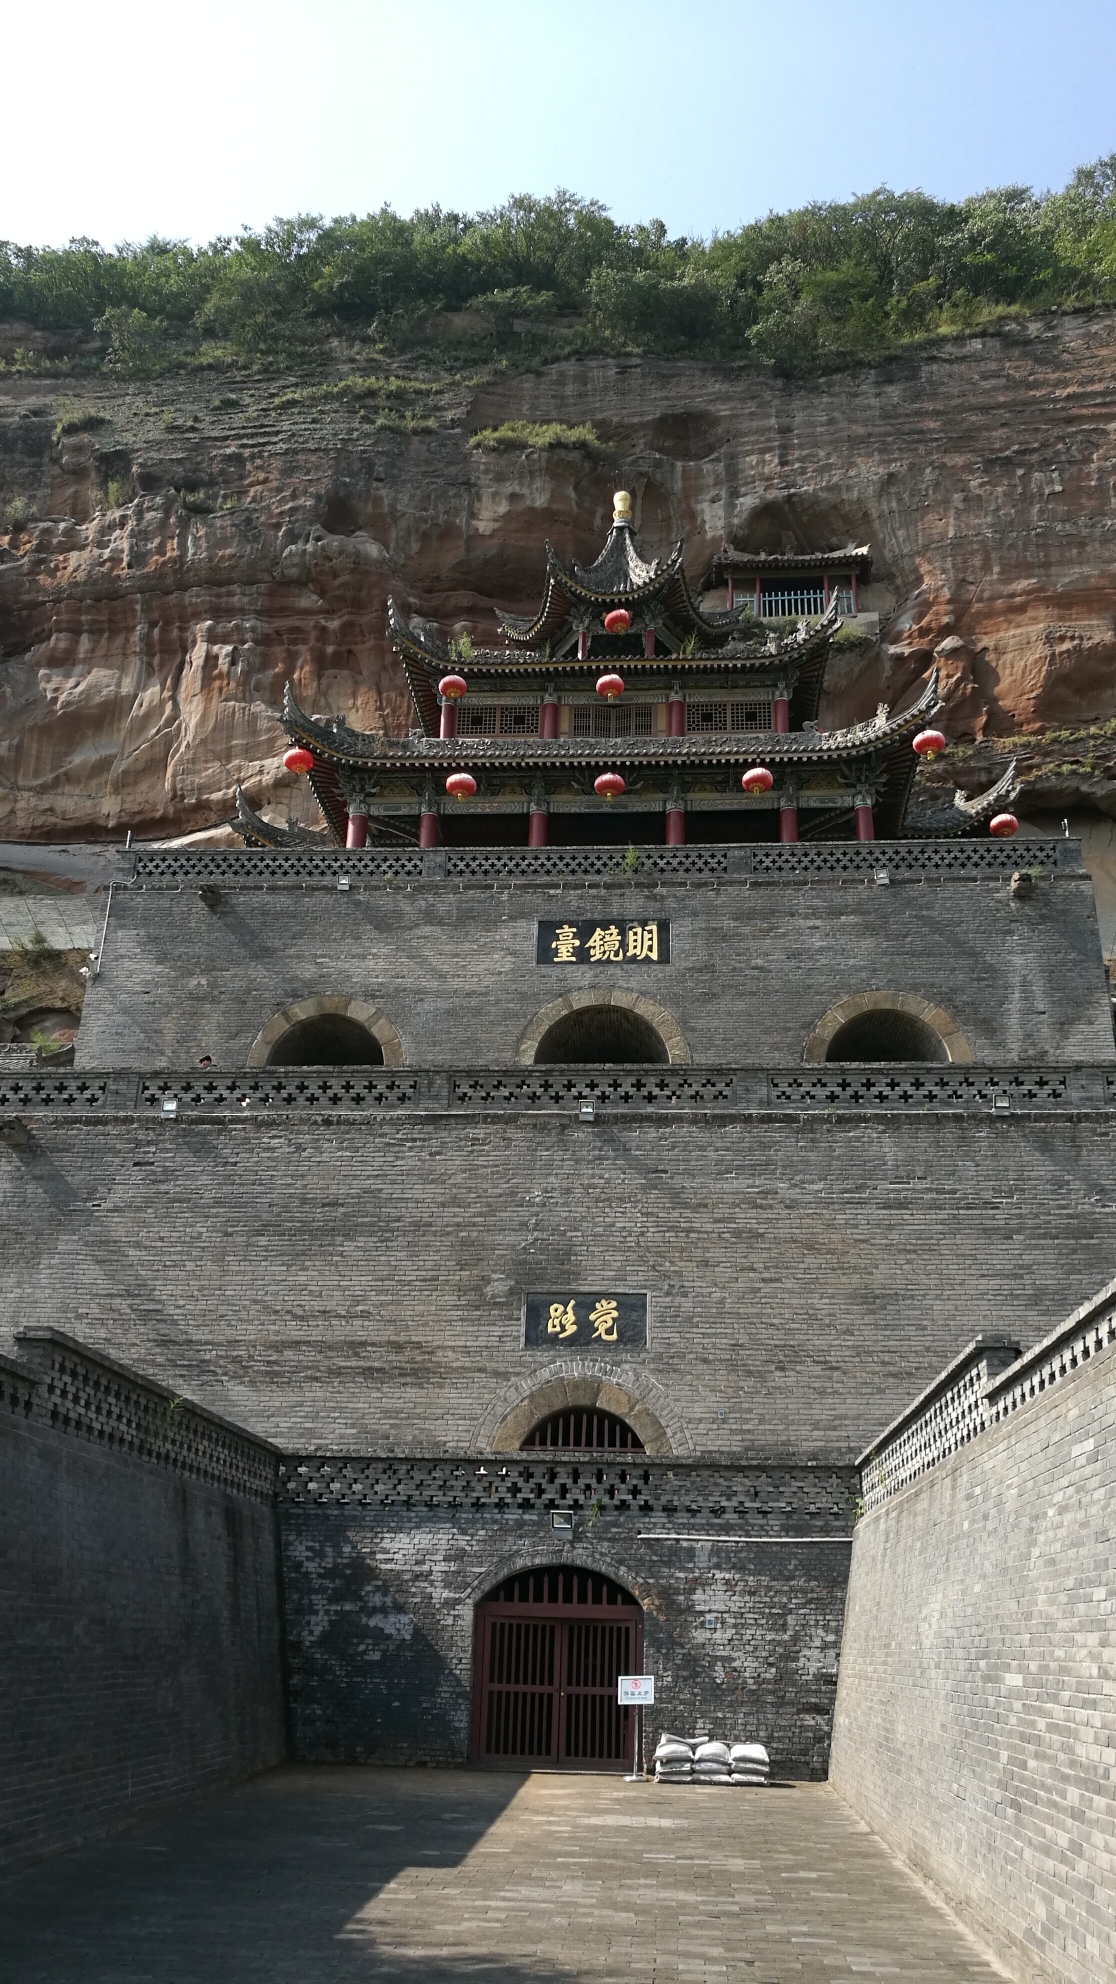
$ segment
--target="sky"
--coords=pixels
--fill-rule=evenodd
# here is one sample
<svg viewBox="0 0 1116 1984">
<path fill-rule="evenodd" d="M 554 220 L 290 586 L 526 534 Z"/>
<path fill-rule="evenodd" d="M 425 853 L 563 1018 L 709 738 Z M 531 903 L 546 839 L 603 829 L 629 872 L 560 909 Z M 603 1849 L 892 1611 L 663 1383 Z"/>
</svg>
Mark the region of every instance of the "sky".
<svg viewBox="0 0 1116 1984">
<path fill-rule="evenodd" d="M 1103 0 L 767 0 L 360 0 L 191 0 L 175 8 L 128 0 L 95 10 L 84 0 L 54 0 L 49 10 L 8 9 L 0 49 L 5 76 L 0 238 L 44 245 L 87 234 L 107 245 L 157 234 L 201 241 L 296 212 L 335 214 L 436 204 L 466 212 L 497 205 L 512 192 L 567 189 L 602 200 L 620 222 L 663 218 L 672 234 L 709 234 L 809 200 L 845 198 L 883 183 L 951 198 L 1005 183 L 1060 187 L 1076 165 L 1116 150 L 1116 7 Z"/>
</svg>

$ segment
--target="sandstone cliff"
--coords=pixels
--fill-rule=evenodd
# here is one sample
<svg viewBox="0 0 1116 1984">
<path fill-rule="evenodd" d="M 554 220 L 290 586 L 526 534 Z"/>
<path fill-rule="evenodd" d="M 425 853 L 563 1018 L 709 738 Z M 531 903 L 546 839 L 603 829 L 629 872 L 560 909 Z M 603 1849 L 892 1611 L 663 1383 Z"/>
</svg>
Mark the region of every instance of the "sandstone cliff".
<svg viewBox="0 0 1116 1984">
<path fill-rule="evenodd" d="M 236 781 L 279 818 L 305 798 L 278 763 L 284 740 L 275 716 L 286 677 L 305 708 L 346 713 L 360 726 L 406 727 L 407 699 L 385 640 L 385 600 L 391 591 L 415 614 L 492 638 L 494 606 L 527 611 L 539 598 L 544 536 L 566 555 L 596 551 L 618 481 L 634 489 L 641 540 L 658 551 L 685 534 L 695 578 L 724 542 L 755 549 L 870 541 L 883 638 L 835 662 L 823 722 L 845 721 L 907 696 L 937 658 L 954 738 L 984 741 L 960 760 L 960 777 L 974 786 L 1014 732 L 1030 734 L 1035 775 L 1043 774 L 1044 733 L 1104 726 L 1116 716 L 1116 511 L 1116 312 L 1045 318 L 872 369 L 795 383 L 712 365 L 642 359 L 575 362 L 430 394 L 424 422 L 375 423 L 358 402 L 299 380 L 200 373 L 159 380 L 64 382 L 10 373 L 0 374 L 0 515 L 29 516 L 0 535 L 0 778 L 7 838 L 183 833 L 226 816 Z M 1116 751 L 1103 728 L 1104 751 L 1065 739 L 1054 750 L 1050 805 L 1084 798 L 1116 814 Z M 512 419 L 594 424 L 603 454 L 470 450 L 468 433 Z"/>
</svg>

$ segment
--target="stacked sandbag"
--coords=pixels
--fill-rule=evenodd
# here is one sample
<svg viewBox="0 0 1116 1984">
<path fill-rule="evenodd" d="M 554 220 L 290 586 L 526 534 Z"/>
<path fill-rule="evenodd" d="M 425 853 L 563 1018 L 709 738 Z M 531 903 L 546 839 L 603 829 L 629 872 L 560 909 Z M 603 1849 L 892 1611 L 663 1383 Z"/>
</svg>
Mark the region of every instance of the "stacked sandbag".
<svg viewBox="0 0 1116 1984">
<path fill-rule="evenodd" d="M 698 1744 L 694 1750 L 693 1777 L 695 1782 L 716 1783 L 728 1783 L 731 1775 L 731 1757 L 730 1746 L 723 1742 L 712 1740 L 707 1740 Z"/>
<path fill-rule="evenodd" d="M 654 1753 L 655 1776 L 657 1782 L 690 1782 L 693 1774 L 693 1746 L 684 1739 L 665 1733 L 661 1737 Z"/>
<path fill-rule="evenodd" d="M 744 1742 L 731 1745 L 729 1753 L 731 1780 L 734 1784 L 767 1786 L 770 1778 L 770 1767 L 768 1754 L 764 1746 L 756 1742 Z"/>
</svg>

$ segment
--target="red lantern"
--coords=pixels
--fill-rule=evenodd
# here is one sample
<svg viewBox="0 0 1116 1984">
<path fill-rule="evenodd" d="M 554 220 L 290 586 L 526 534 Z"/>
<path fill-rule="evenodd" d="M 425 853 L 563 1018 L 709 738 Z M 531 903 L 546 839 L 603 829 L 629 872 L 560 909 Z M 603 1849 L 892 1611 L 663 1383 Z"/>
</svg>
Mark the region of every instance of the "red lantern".
<svg viewBox="0 0 1116 1984">
<path fill-rule="evenodd" d="M 621 696 L 625 686 L 622 677 L 616 672 L 606 672 L 599 677 L 596 683 L 596 693 L 610 701 L 614 700 Z"/>
<path fill-rule="evenodd" d="M 945 749 L 947 740 L 942 732 L 936 729 L 929 728 L 922 731 L 914 738 L 912 747 L 915 753 L 929 762 Z"/>
<path fill-rule="evenodd" d="M 1016 816 L 1009 812 L 1003 812 L 993 817 L 989 824 L 989 833 L 998 838 L 1009 838 L 1015 835 L 1018 829 L 1019 822 Z"/>
<path fill-rule="evenodd" d="M 770 770 L 762 766 L 748 769 L 741 777 L 741 784 L 745 792 L 757 796 L 770 790 L 773 784 L 773 776 Z"/>
<path fill-rule="evenodd" d="M 599 775 L 594 782 L 594 791 L 601 797 L 609 801 L 621 795 L 625 789 L 625 781 L 622 776 L 615 772 L 606 772 Z"/>
<path fill-rule="evenodd" d="M 603 626 L 606 633 L 613 635 L 622 635 L 627 633 L 631 624 L 631 617 L 627 609 L 617 608 L 610 611 L 603 616 Z"/>
<path fill-rule="evenodd" d="M 470 773 L 462 771 L 453 773 L 446 779 L 446 790 L 449 795 L 459 800 L 463 800 L 473 796 L 477 789 L 476 781 Z"/>
<path fill-rule="evenodd" d="M 438 682 L 438 693 L 444 700 L 455 701 L 465 696 L 467 689 L 467 683 L 461 675 L 454 673 L 449 673 Z"/>
<path fill-rule="evenodd" d="M 313 769 L 315 761 L 312 753 L 303 747 L 292 747 L 283 756 L 283 764 L 286 770 L 293 773 L 307 773 Z"/>
</svg>

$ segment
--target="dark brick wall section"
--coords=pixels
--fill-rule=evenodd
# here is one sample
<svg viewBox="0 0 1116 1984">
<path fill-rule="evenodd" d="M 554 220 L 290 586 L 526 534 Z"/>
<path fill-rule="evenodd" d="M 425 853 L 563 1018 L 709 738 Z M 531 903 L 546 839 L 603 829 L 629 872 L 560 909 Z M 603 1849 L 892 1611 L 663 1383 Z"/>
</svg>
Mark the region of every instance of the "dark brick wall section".
<svg viewBox="0 0 1116 1984">
<path fill-rule="evenodd" d="M 591 1373 L 630 1391 L 668 1429 L 670 1450 L 709 1458 L 848 1463 L 972 1337 L 974 1318 L 988 1331 L 1048 1330 L 1111 1273 L 1116 1213 L 1116 1122 L 1104 1114 L 989 1112 L 746 1116 L 583 1123 L 563 1118 L 314 1120 L 34 1121 L 21 1148 L 0 1147 L 0 1228 L 10 1237 L 0 1295 L 0 1331 L 37 1315 L 296 1453 L 460 1454 L 490 1448 L 502 1417 L 554 1377 L 560 1358 L 520 1348 L 523 1290 L 613 1284 L 652 1295 L 649 1348 L 595 1359 Z"/>
<path fill-rule="evenodd" d="M 0 1866 L 18 1867 L 142 1816 L 149 1809 L 252 1774 L 280 1760 L 285 1750 L 275 1512 L 271 1496 L 277 1457 L 260 1444 L 63 1338 L 41 1335 L 33 1345 L 34 1367 L 6 1360 L 0 1373 L 0 1619 Z"/>
<path fill-rule="evenodd" d="M 869 876 L 813 881 L 731 879 L 696 885 L 676 881 L 497 887 L 353 882 L 353 887 L 227 887 L 210 908 L 194 887 L 122 887 L 115 893 L 100 975 L 90 982 L 76 1048 L 78 1068 L 194 1069 L 204 1054 L 220 1069 L 242 1068 L 257 1032 L 290 1002 L 327 993 L 357 998 L 381 1010 L 400 1032 L 406 1067 L 500 1067 L 514 1062 L 519 1039 L 544 1003 L 592 988 L 645 994 L 675 1015 L 697 1065 L 787 1067 L 801 1061 L 807 1035 L 834 1003 L 875 988 L 914 994 L 944 1008 L 965 1034 L 977 1062 L 1114 1061 L 1113 1033 L 1091 882 L 1081 870 L 1057 868 L 1027 900 L 1011 897 L 1007 874 L 873 884 Z M 664 966 L 539 967 L 535 962 L 535 921 L 568 915 L 605 921 L 670 917 L 672 962 Z"/>
<path fill-rule="evenodd" d="M 1109 1285 L 1105 1318 L 1083 1312 L 1067 1326 L 1063 1348 L 1044 1346 L 985 1384 L 994 1422 L 864 1517 L 855 1532 L 831 1765 L 834 1786 L 883 1838 L 940 1889 L 1021 1984 L 1051 1977 L 1067 1984 L 1095 1984 L 1116 1974 L 1116 1810 L 1112 1797 L 1116 1684 L 1112 1661 L 1112 1509 L 1116 1486 L 1116 1342 L 1108 1325 L 1116 1290 Z"/>
<path fill-rule="evenodd" d="M 778 1774 L 817 1778 L 826 1772 L 849 1549 L 834 1517 L 818 1523 L 804 1471 L 772 1469 L 752 1515 L 699 1523 L 605 1504 L 596 1520 L 577 1515 L 573 1544 L 557 1545 L 546 1505 L 496 1513 L 465 1508 L 409 1511 L 402 1506 L 284 1504 L 283 1524 L 293 1745 L 302 1760 L 462 1763 L 468 1749 L 475 1603 L 514 1570 L 565 1562 L 605 1573 L 632 1591 L 645 1609 L 645 1671 L 656 1674 L 657 1704 L 646 1720 L 650 1745 L 662 1728 L 765 1741 Z M 840 1503 L 841 1528 L 849 1528 L 855 1482 L 852 1470 L 826 1488 Z M 798 1536 L 816 1526 L 813 1540 L 778 1543 L 777 1534 Z M 769 1499 L 779 1505 L 778 1521 L 770 1521 Z"/>
</svg>

